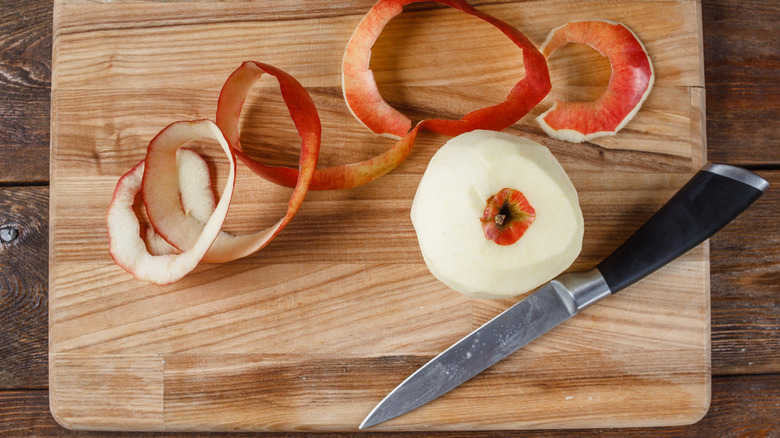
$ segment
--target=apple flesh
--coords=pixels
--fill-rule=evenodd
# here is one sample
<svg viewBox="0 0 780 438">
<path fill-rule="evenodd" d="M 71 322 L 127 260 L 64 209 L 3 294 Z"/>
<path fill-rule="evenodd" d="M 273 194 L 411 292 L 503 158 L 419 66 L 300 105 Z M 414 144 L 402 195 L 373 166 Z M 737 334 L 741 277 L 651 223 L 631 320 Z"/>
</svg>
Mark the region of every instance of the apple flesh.
<svg viewBox="0 0 780 438">
<path fill-rule="evenodd" d="M 411 218 L 426 265 L 435 277 L 456 291 L 473 298 L 499 298 L 519 295 L 532 290 L 553 278 L 569 267 L 581 251 L 584 225 L 576 190 L 563 168 L 547 148 L 528 139 L 492 131 L 477 130 L 453 138 L 440 148 L 431 160 L 419 184 L 411 209 Z M 506 231 L 507 235 L 519 234 L 513 243 L 503 244 L 489 237 L 484 227 L 486 216 L 491 209 L 502 210 L 491 203 L 498 199 L 500 205 L 517 194 L 521 195 L 520 207 L 504 219 L 519 224 L 520 233 Z M 523 216 L 532 211 L 533 221 Z"/>
<path fill-rule="evenodd" d="M 504 188 L 497 193 L 489 197 L 481 220 L 484 233 L 486 238 L 500 245 L 511 245 L 518 241 L 533 222 L 536 216 L 535 210 L 530 204 L 522 192 L 511 188 Z"/>
</svg>

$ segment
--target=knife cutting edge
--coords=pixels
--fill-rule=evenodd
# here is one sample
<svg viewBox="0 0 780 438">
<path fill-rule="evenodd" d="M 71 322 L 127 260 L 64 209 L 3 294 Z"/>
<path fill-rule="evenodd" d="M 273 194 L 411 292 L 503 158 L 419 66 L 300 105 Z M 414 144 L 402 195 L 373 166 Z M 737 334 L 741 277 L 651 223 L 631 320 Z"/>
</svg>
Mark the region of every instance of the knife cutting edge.
<svg viewBox="0 0 780 438">
<path fill-rule="evenodd" d="M 486 323 L 426 363 L 395 388 L 372 410 L 361 424 L 360 429 L 372 426 L 404 414 L 433 400 L 453 389 L 589 306 L 624 289 L 665 265 L 707 239 L 731 221 L 760 197 L 769 186 L 768 182 L 756 174 L 735 166 L 710 163 L 697 172 L 681 189 L 624 243 L 595 267 L 587 271 L 565 273 L 538 288 L 535 292 Z"/>
</svg>

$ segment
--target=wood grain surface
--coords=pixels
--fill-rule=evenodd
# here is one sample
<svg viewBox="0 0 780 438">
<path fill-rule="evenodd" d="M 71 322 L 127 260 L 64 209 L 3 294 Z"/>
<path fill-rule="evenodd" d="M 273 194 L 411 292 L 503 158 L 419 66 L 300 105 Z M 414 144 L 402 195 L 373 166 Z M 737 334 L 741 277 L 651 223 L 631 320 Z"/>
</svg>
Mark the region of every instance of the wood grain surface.
<svg viewBox="0 0 780 438">
<path fill-rule="evenodd" d="M 52 7 L 51 2 L 12 2 L 0 4 L 0 34 L 3 38 L 0 54 L 3 94 L 0 100 L 0 113 L 2 120 L 0 127 L 0 161 L 3 165 L 0 174 L 0 183 L 39 183 L 48 181 L 50 83 L 51 61 L 51 27 Z"/>
<path fill-rule="evenodd" d="M 422 363 L 517 300 L 468 300 L 435 280 L 422 260 L 408 213 L 419 179 L 445 137 L 422 134 L 408 160 L 382 179 L 352 190 L 310 193 L 294 221 L 279 238 L 258 254 L 222 266 L 204 265 L 173 286 L 161 287 L 135 281 L 108 257 L 104 217 L 116 180 L 144 155 L 146 143 L 160 127 L 175 120 L 210 117 L 223 79 L 245 59 L 261 60 L 287 70 L 311 91 L 323 122 L 322 166 L 367 158 L 390 146 L 356 124 L 342 101 L 340 67 L 344 44 L 372 2 L 357 2 L 332 10 L 329 2 L 276 2 L 273 13 L 255 3 L 145 2 L 99 4 L 55 1 L 53 58 L 50 247 L 50 401 L 55 418 L 70 428 L 136 430 L 354 430 L 373 405 Z M 708 244 L 704 244 L 623 294 L 567 323 L 439 400 L 376 428 L 388 430 L 452 430 L 584 427 L 668 426 L 695 422 L 706 413 L 710 399 Z M 700 8 L 697 2 L 580 1 L 575 12 L 549 2 L 482 3 L 479 8 L 523 29 L 536 42 L 557 25 L 586 16 L 623 22 L 636 32 L 652 57 L 656 79 L 652 93 L 634 120 L 618 135 L 576 145 L 549 139 L 529 116 L 509 130 L 544 143 L 556 154 L 577 187 L 588 230 L 575 269 L 588 269 L 617 247 L 705 162 Z M 501 101 L 523 68 L 519 51 L 494 28 L 456 10 L 417 7 L 390 23 L 373 49 L 372 68 L 383 95 L 416 118 L 452 118 L 469 110 Z M 245 146 L 266 161 L 295 164 L 296 143 L 273 82 L 261 82 L 243 119 Z M 610 65 L 593 50 L 575 46 L 549 59 L 554 90 L 535 114 L 557 99 L 591 98 L 601 93 L 610 75 Z M 270 225 L 283 213 L 287 191 L 242 172 L 227 228 L 239 232 Z M 217 184 L 225 176 L 214 156 Z"/>
<path fill-rule="evenodd" d="M 691 426 L 652 428 L 483 432 L 452 431 L 434 434 L 441 437 L 490 436 L 748 436 L 772 436 L 777 434 L 779 368 L 780 316 L 777 293 L 780 239 L 776 225 L 779 204 L 772 190 L 749 211 L 711 240 L 712 361 L 713 371 L 712 406 L 703 420 Z M 16 357 L 0 366 L 0 432 L 4 436 L 110 436 L 99 433 L 72 432 L 59 427 L 48 411 L 46 345 L 39 335 L 47 330 L 47 313 L 28 310 L 47 305 L 45 269 L 46 234 L 39 222 L 46 214 L 46 187 L 29 187 L 46 181 L 46 163 L 22 163 L 27 149 L 43 147 L 38 136 L 18 134 L 20 125 L 29 133 L 41 132 L 48 138 L 48 118 L 28 117 L 23 124 L 9 123 L 7 109 L 0 127 L 0 137 L 13 140 L 0 146 L 6 164 L 0 170 L 3 200 L 17 208 L 16 222 L 40 237 L 28 237 L 29 246 L 5 246 L 0 254 L 0 266 L 5 276 L 11 271 L 19 276 L 12 282 L 5 282 L 0 307 L 0 347 L 3 357 Z M 780 55 L 770 40 L 771 31 L 780 17 L 777 5 L 771 2 L 738 2 L 725 1 L 702 1 L 707 102 L 708 155 L 716 160 L 749 165 L 777 186 L 780 182 L 775 138 L 765 134 L 777 132 L 779 94 L 776 73 Z M 0 46 L 0 102 L 18 101 L 27 108 L 25 116 L 47 113 L 48 95 L 37 88 L 48 90 L 49 42 L 51 35 L 51 0 L 2 2 L 0 20 L 4 45 Z M 23 165 L 43 169 L 41 178 L 31 178 Z M 28 258 L 34 266 L 19 270 L 18 258 Z M 35 84 L 23 79 L 34 71 L 39 83 Z M 124 434 L 120 436 L 170 436 L 162 433 L 146 434 Z M 30 258 L 25 253 L 44 254 L 44 259 Z M 305 433 L 291 433 L 284 436 L 309 436 Z M 26 328 L 17 327 L 20 321 L 27 324 Z M 376 436 L 370 432 L 359 435 Z"/>
<path fill-rule="evenodd" d="M 0 313 L 4 322 L 4 331 L 10 341 L 0 343 L 0 355 L 3 359 L 3 366 L 0 370 L 0 387 L 12 387 L 18 385 L 34 387 L 46 384 L 47 345 L 48 333 L 45 326 L 39 322 L 47 315 L 47 274 L 39 269 L 47 265 L 46 250 L 48 230 L 48 189 L 44 187 L 32 187 L 14 188 L 0 187 L 0 265 L 2 272 L 0 279 Z"/>
<path fill-rule="evenodd" d="M 358 433 L 313 433 L 297 432 L 266 434 L 252 434 L 248 436 L 270 436 L 290 438 L 317 437 L 327 438 L 342 437 L 397 437 L 419 436 L 442 438 L 524 438 L 537 437 L 544 438 L 576 436 L 582 438 L 627 438 L 655 436 L 668 438 L 711 437 L 775 436 L 778 428 L 776 421 L 777 415 L 780 411 L 777 406 L 780 390 L 777 377 L 769 375 L 731 376 L 714 379 L 712 389 L 713 402 L 707 416 L 694 425 L 673 427 L 639 428 L 612 428 L 516 431 L 457 431 L 413 433 L 398 433 L 365 431 Z M 113 436 L 120 437 L 166 437 L 183 435 L 160 432 L 132 433 L 73 431 L 63 428 L 50 417 L 47 393 L 43 391 L 8 391 L 0 394 L 0 403 L 5 409 L 0 412 L 0 431 L 8 436 L 85 437 Z M 198 433 L 192 432 L 183 436 L 195 438 L 206 437 L 231 437 L 248 435 L 223 432 Z"/>
</svg>

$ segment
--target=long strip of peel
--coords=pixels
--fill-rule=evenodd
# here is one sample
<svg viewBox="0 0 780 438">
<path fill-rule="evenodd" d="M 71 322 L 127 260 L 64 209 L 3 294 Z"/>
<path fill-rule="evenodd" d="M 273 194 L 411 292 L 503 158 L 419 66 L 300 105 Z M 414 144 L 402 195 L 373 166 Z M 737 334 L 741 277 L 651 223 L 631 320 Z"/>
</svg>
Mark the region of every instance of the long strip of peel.
<svg viewBox="0 0 780 438">
<path fill-rule="evenodd" d="M 254 83 L 265 73 L 274 76 L 279 82 L 282 95 L 301 139 L 299 165 L 293 185 L 294 189 L 289 201 L 286 213 L 276 224 L 259 232 L 240 235 L 234 235 L 221 231 L 203 259 L 204 262 L 219 263 L 230 261 L 252 254 L 268 244 L 294 217 L 306 196 L 318 160 L 321 134 L 321 125 L 318 113 L 313 101 L 301 84 L 288 74 L 272 66 L 257 62 L 246 62 L 228 78 L 227 82 L 245 90 L 244 96 L 248 93 Z M 189 248 L 193 243 L 193 237 L 203 225 L 200 221 L 181 210 L 164 209 L 163 205 L 146 203 L 150 220 L 156 231 L 174 246 L 180 249 Z M 223 105 L 222 110 L 239 112 L 243 102 L 243 98 L 236 109 Z M 150 182 L 148 186 L 149 194 L 157 189 L 157 182 Z M 147 186 L 145 181 L 143 199 L 147 200 Z M 172 202 L 173 191 L 165 197 Z M 237 116 L 231 119 L 237 123 Z M 165 214 L 155 214 L 164 210 Z"/>
<path fill-rule="evenodd" d="M 388 173 L 406 159 L 420 130 L 453 136 L 476 129 L 502 130 L 512 125 L 529 112 L 549 93 L 551 86 L 546 59 L 524 34 L 509 24 L 474 8 L 462 0 L 434 0 L 481 19 L 500 29 L 509 39 L 522 49 L 525 75 L 512 89 L 503 103 L 471 111 L 459 120 L 423 120 L 412 128 L 412 121 L 390 106 L 381 96 L 369 66 L 372 46 L 388 22 L 403 11 L 403 6 L 420 0 L 379 0 L 368 12 L 354 31 L 345 51 L 342 66 L 342 86 L 348 108 L 357 119 L 372 132 L 397 139 L 396 143 L 387 151 L 374 158 L 360 162 L 318 169 L 313 174 L 310 190 L 329 190 L 353 188 L 370 182 Z M 297 180 L 297 170 L 288 167 L 268 166 L 255 162 L 241 151 L 238 125 L 242 105 L 252 85 L 241 81 L 228 79 L 220 94 L 216 121 L 237 152 L 238 157 L 257 174 L 268 180 L 291 188 Z"/>
<path fill-rule="evenodd" d="M 232 196 L 235 179 L 235 158 L 230 147 L 218 127 L 212 121 L 202 120 L 191 122 L 176 122 L 163 129 L 150 143 L 151 159 L 147 158 L 121 177 L 115 189 L 113 198 L 108 210 L 106 219 L 109 238 L 109 252 L 116 263 L 138 279 L 162 285 L 177 281 L 193 270 L 202 259 L 217 236 L 226 216 Z M 149 253 L 141 236 L 139 221 L 133 209 L 133 204 L 136 196 L 145 183 L 149 185 L 154 184 L 156 189 L 145 195 L 145 204 L 157 206 L 161 203 L 167 203 L 174 208 L 180 208 L 178 184 L 178 175 L 176 169 L 176 150 L 188 141 L 206 139 L 217 140 L 230 162 L 230 169 L 226 184 L 219 201 L 205 225 L 197 231 L 195 240 L 189 248 L 178 254 L 154 255 Z"/>
</svg>

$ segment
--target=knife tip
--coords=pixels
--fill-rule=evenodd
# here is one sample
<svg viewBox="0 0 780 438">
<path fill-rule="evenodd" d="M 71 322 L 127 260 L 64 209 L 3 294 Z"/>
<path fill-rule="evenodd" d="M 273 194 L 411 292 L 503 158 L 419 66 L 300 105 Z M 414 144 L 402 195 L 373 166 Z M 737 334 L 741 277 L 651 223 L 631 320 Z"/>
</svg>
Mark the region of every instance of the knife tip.
<svg viewBox="0 0 780 438">
<path fill-rule="evenodd" d="M 379 417 L 376 413 L 376 408 L 370 412 L 360 425 L 359 425 L 358 429 L 364 429 L 373 426 L 382 422 L 386 420 Z"/>
<path fill-rule="evenodd" d="M 395 390 L 394 390 L 372 409 L 360 425 L 358 429 L 364 429 L 384 422 L 394 418 L 403 413 L 404 412 L 397 412 L 389 408 L 388 404 L 388 400 L 391 400 Z"/>
</svg>

